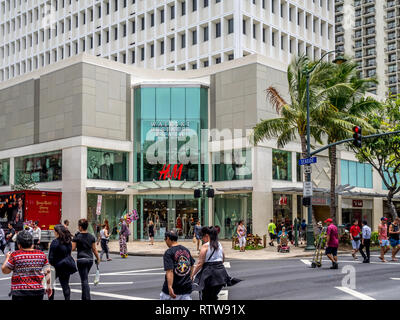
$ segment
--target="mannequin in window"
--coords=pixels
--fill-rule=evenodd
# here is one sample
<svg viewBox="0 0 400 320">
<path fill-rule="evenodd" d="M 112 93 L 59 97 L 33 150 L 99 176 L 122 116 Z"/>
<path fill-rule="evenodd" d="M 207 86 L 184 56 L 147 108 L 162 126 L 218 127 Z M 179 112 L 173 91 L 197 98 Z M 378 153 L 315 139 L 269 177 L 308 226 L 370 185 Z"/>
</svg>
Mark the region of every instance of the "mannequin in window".
<svg viewBox="0 0 400 320">
<path fill-rule="evenodd" d="M 182 222 L 183 228 L 183 233 L 186 237 L 188 229 L 187 226 L 187 220 L 188 222 L 187 215 L 185 214 L 183 214 Z"/>
<path fill-rule="evenodd" d="M 182 232 L 182 219 L 180 214 L 179 214 L 176 220 L 176 228 L 178 232 L 178 234 L 181 234 Z"/>
</svg>

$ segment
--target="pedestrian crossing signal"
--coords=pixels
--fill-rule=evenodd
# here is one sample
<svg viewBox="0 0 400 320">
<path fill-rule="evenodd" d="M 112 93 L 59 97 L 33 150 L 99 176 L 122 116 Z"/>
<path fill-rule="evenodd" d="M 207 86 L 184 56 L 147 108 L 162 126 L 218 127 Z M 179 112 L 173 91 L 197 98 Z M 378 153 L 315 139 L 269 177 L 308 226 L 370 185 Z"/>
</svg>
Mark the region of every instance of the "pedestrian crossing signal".
<svg viewBox="0 0 400 320">
<path fill-rule="evenodd" d="M 358 148 L 361 148 L 362 146 L 362 128 L 359 126 L 354 126 L 353 129 L 354 134 L 353 135 L 354 140 L 353 141 L 353 145 Z"/>
<path fill-rule="evenodd" d="M 307 207 L 311 206 L 311 197 L 304 197 L 302 200 L 302 202 L 303 206 Z"/>
<path fill-rule="evenodd" d="M 208 189 L 207 192 L 207 197 L 210 198 L 214 198 L 214 189 Z"/>
<path fill-rule="evenodd" d="M 201 196 L 201 189 L 195 189 L 194 192 L 194 198 L 200 198 Z"/>
</svg>

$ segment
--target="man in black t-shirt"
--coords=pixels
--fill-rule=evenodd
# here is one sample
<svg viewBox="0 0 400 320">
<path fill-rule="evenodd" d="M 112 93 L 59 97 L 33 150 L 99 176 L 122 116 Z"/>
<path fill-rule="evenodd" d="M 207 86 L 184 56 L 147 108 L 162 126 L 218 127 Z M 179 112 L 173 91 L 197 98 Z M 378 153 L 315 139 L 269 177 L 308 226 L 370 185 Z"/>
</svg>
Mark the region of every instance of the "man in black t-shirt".
<svg viewBox="0 0 400 320">
<path fill-rule="evenodd" d="M 163 257 L 164 269 L 166 273 L 164 284 L 160 296 L 160 300 L 191 300 L 192 287 L 192 283 L 190 276 L 195 261 L 192 257 L 189 250 L 185 247 L 179 244 L 178 243 L 178 237 L 176 231 L 170 231 L 165 233 L 165 241 L 169 249 L 165 252 Z"/>
</svg>

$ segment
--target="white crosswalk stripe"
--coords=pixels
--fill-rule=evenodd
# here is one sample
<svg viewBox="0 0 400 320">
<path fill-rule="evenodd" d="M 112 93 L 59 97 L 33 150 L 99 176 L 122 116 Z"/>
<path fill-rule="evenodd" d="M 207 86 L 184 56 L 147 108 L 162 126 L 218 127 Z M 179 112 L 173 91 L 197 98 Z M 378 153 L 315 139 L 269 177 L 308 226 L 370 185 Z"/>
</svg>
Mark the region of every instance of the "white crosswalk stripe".
<svg viewBox="0 0 400 320">
<path fill-rule="evenodd" d="M 376 300 L 376 299 L 369 296 L 356 291 L 356 290 L 351 289 L 346 287 L 334 287 L 337 289 L 349 294 L 362 300 Z"/>
</svg>

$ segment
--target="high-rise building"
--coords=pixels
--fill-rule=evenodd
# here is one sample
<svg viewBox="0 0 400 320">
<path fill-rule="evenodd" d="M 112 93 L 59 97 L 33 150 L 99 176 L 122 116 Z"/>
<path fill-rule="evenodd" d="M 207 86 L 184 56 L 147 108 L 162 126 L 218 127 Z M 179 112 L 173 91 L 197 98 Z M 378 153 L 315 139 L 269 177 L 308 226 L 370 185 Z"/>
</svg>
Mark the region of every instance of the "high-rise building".
<svg viewBox="0 0 400 320">
<path fill-rule="evenodd" d="M 261 54 L 287 64 L 293 55 L 305 53 L 312 58 L 318 58 L 324 53 L 334 48 L 334 19 L 335 15 L 333 0 L 104 0 L 100 1 L 88 0 L 0 0 L 0 82 L 41 68 L 47 65 L 84 52 L 111 60 L 151 69 L 182 70 L 202 68 L 255 53 Z"/>
<path fill-rule="evenodd" d="M 335 0 L 335 6 L 336 15 L 335 20 L 335 38 L 337 50 L 344 50 L 347 55 L 353 56 L 358 63 L 363 77 L 370 77 L 375 76 L 379 80 L 379 84 L 370 88 L 370 92 L 380 96 L 384 96 L 391 92 L 395 94 L 400 91 L 399 72 L 400 65 L 397 56 L 400 45 L 396 36 L 396 31 L 400 25 L 400 1 L 396 0 L 386 0 L 382 1 L 368 0 Z"/>
</svg>

